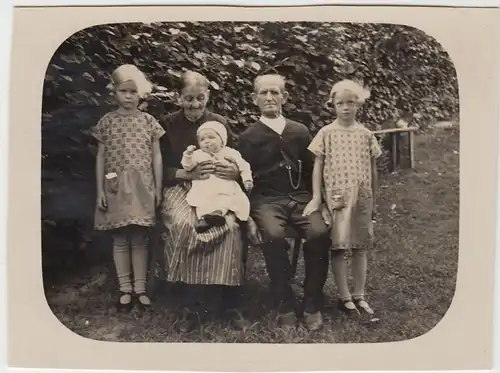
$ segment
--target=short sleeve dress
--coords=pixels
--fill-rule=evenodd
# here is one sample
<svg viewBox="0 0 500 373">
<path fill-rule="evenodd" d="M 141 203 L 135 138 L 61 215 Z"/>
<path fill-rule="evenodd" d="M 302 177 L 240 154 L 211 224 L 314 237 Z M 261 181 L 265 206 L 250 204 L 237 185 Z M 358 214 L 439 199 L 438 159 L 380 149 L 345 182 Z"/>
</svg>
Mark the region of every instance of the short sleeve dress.
<svg viewBox="0 0 500 373">
<path fill-rule="evenodd" d="M 331 233 L 333 249 L 367 249 L 373 247 L 373 226 L 372 217 L 373 205 L 372 182 L 372 158 L 378 158 L 382 152 L 377 140 L 371 131 L 358 123 L 348 127 L 342 126 L 336 121 L 322 128 L 313 139 L 308 148 L 315 155 L 324 157 L 322 193 L 329 212 L 332 217 L 332 224 Z M 333 195 L 342 195 L 347 206 L 340 210 L 332 210 L 332 199 Z"/>
<path fill-rule="evenodd" d="M 104 145 L 104 187 L 107 199 L 108 208 L 105 212 L 96 207 L 94 226 L 96 230 L 109 230 L 131 225 L 145 226 L 149 227 L 155 225 L 155 184 L 154 180 L 152 146 L 154 141 L 164 135 L 165 131 L 154 117 L 147 113 L 138 110 L 134 113 L 124 114 L 114 111 L 103 116 L 91 131 L 92 136 Z M 116 173 L 117 177 L 111 178 L 105 177 L 111 173 Z"/>
</svg>

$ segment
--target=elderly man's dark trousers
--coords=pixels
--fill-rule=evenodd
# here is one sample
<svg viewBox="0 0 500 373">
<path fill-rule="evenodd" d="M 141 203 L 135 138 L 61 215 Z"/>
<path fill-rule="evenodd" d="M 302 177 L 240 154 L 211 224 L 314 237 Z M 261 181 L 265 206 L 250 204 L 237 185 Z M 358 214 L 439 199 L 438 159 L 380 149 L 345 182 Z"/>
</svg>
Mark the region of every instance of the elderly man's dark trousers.
<svg viewBox="0 0 500 373">
<path fill-rule="evenodd" d="M 288 245 L 285 235 L 285 227 L 290 226 L 300 233 L 306 241 L 303 248 L 304 252 L 305 271 L 304 292 L 304 307 L 306 312 L 315 312 L 321 309 L 323 302 L 323 288 L 327 278 L 329 265 L 329 249 L 331 244 L 328 228 L 319 212 L 315 212 L 306 217 L 302 215 L 307 202 L 299 202 L 287 196 L 272 199 L 268 198 L 252 202 L 252 209 L 251 214 L 260 230 L 264 240 L 263 251 L 267 269 L 270 278 L 272 295 L 279 312 L 292 312 L 295 308 L 295 297 L 291 287 L 292 270 L 290 261 L 287 253 Z"/>
</svg>

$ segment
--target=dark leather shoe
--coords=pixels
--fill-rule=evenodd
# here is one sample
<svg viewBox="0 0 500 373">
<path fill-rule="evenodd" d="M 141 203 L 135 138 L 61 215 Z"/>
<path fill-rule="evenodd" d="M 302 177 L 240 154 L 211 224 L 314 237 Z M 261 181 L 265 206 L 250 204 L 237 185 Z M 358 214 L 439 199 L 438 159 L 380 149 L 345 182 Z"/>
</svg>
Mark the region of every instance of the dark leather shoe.
<svg viewBox="0 0 500 373">
<path fill-rule="evenodd" d="M 306 326 L 309 331 L 313 331 L 321 329 L 323 325 L 323 321 L 322 312 L 318 311 L 314 313 L 304 313 L 304 321 Z"/>
<path fill-rule="evenodd" d="M 133 299 L 132 292 L 124 292 L 120 291 L 118 300 L 117 301 L 116 306 L 118 311 L 121 312 L 129 312 L 132 310 L 133 306 Z M 129 300 L 129 302 L 124 303 L 123 304 L 122 299 L 124 296 L 128 296 Z"/>
<path fill-rule="evenodd" d="M 198 314 L 193 312 L 188 311 L 184 311 L 181 319 L 178 324 L 178 331 L 181 333 L 188 333 L 192 331 L 201 324 L 200 323 L 200 322 Z"/>
<path fill-rule="evenodd" d="M 278 314 L 277 320 L 280 327 L 284 329 L 291 329 L 296 328 L 297 324 L 297 317 L 294 311 L 291 312 L 283 313 Z"/>
<path fill-rule="evenodd" d="M 338 304 L 338 308 L 343 312 L 349 315 L 359 315 L 360 313 L 352 299 L 345 300 L 339 299 Z"/>
<path fill-rule="evenodd" d="M 138 306 L 141 311 L 145 311 L 146 310 L 151 309 L 152 305 L 151 301 L 148 296 L 145 292 L 138 292 L 140 293 L 136 293 L 136 301 Z M 140 301 L 142 300 L 146 300 L 147 298 L 147 301 L 145 302 Z"/>
<path fill-rule="evenodd" d="M 227 318 L 229 319 L 231 323 L 236 329 L 244 331 L 249 329 L 252 325 L 244 316 L 243 313 L 237 310 L 233 309 L 234 310 L 230 310 L 226 311 Z"/>
<path fill-rule="evenodd" d="M 203 218 L 199 219 L 198 219 L 195 226 L 195 231 L 198 233 L 203 233 L 210 229 L 210 226 L 207 221 Z"/>
<path fill-rule="evenodd" d="M 366 301 L 362 298 L 357 298 L 359 299 L 353 299 L 353 302 L 357 308 L 360 312 L 366 314 L 370 316 L 374 316 L 375 312 L 373 310 Z"/>
<path fill-rule="evenodd" d="M 222 226 L 226 224 L 226 220 L 224 215 L 223 215 L 221 211 L 217 210 L 218 211 L 215 211 L 210 214 L 205 215 L 204 217 L 207 223 L 211 226 Z"/>
</svg>

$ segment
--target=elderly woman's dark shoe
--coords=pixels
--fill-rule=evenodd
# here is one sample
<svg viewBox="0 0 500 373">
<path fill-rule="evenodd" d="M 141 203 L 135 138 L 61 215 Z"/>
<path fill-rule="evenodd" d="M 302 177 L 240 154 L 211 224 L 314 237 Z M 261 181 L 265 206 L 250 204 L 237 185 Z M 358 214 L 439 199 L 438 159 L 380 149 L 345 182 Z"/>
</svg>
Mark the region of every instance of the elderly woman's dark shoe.
<svg viewBox="0 0 500 373">
<path fill-rule="evenodd" d="M 249 329 L 252 325 L 250 321 L 246 319 L 244 313 L 240 311 L 235 309 L 230 309 L 232 310 L 227 310 L 225 313 L 227 318 L 235 329 L 244 331 Z"/>
<path fill-rule="evenodd" d="M 200 318 L 198 313 L 194 312 L 187 311 L 185 310 L 182 314 L 182 315 L 177 325 L 177 331 L 184 334 L 192 331 L 196 328 L 200 326 Z"/>
</svg>

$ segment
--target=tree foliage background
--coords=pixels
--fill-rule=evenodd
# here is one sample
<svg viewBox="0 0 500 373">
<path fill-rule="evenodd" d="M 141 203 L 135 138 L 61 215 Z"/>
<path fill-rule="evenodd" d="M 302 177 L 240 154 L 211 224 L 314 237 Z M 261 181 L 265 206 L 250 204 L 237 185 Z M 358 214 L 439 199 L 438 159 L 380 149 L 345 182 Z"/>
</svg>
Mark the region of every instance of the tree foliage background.
<svg viewBox="0 0 500 373">
<path fill-rule="evenodd" d="M 358 80 L 371 90 L 371 97 L 360 112 L 360 120 L 373 129 L 380 129 L 401 116 L 425 129 L 426 125 L 438 120 L 449 120 L 458 116 L 459 105 L 457 75 L 448 54 L 436 40 L 418 29 L 400 25 L 378 24 L 281 22 L 239 23 L 228 22 L 138 23 L 101 25 L 80 31 L 64 41 L 48 64 L 43 90 L 42 137 L 42 217 L 44 266 L 60 263 L 66 259 L 76 260 L 75 249 L 83 250 L 91 240 L 92 223 L 95 200 L 94 173 L 95 146 L 86 132 L 105 113 L 113 108 L 113 98 L 107 86 L 111 72 L 122 63 L 135 63 L 156 85 L 154 93 L 147 99 L 144 110 L 157 117 L 177 109 L 175 97 L 181 73 L 189 68 L 203 73 L 211 82 L 211 108 L 216 112 L 225 115 L 236 133 L 240 132 L 258 115 L 250 97 L 254 77 L 272 67 L 286 78 L 290 99 L 284 110 L 286 115 L 307 125 L 313 133 L 333 119 L 333 113 L 324 107 L 330 89 L 335 82 L 345 78 Z M 60 255 L 62 251 L 69 251 L 71 256 Z"/>
</svg>

